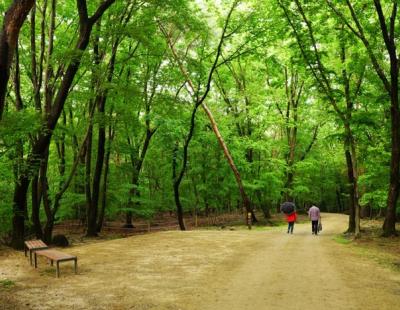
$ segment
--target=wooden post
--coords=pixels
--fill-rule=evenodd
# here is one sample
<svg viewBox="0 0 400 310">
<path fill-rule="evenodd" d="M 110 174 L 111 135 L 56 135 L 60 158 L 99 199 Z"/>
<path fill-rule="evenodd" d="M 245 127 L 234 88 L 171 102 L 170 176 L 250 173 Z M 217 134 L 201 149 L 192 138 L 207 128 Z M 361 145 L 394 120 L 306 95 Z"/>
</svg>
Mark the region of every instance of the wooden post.
<svg viewBox="0 0 400 310">
<path fill-rule="evenodd" d="M 251 231 L 252 225 L 252 214 L 251 212 L 247 212 L 247 223 L 248 229 L 250 229 Z"/>
<path fill-rule="evenodd" d="M 56 276 L 58 279 L 60 274 L 59 271 L 59 261 L 56 261 Z"/>
</svg>

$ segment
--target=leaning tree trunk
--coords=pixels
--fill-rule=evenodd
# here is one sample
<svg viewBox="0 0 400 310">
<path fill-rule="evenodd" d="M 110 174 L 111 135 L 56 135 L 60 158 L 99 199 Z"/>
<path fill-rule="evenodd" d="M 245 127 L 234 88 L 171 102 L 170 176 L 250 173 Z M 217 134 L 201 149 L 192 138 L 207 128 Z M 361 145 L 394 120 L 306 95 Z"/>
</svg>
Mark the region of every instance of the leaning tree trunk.
<svg viewBox="0 0 400 310">
<path fill-rule="evenodd" d="M 246 221 L 250 229 L 251 223 L 250 219 L 252 218 L 253 212 L 250 201 L 246 193 L 238 170 L 234 163 L 233 159 L 220 133 L 216 122 L 211 111 L 204 102 L 211 88 L 211 82 L 215 71 L 218 65 L 219 59 L 222 53 L 222 48 L 224 41 L 227 37 L 226 34 L 231 16 L 239 1 L 234 1 L 225 20 L 224 27 L 222 31 L 215 58 L 212 66 L 208 74 L 208 77 L 204 93 L 200 98 L 199 95 L 186 68 L 185 68 L 176 51 L 170 35 L 163 27 L 160 23 L 159 26 L 166 39 L 174 58 L 177 62 L 181 72 L 193 93 L 192 96 L 197 97 L 192 117 L 193 121 L 198 106 L 201 105 L 210 121 L 213 130 L 228 162 L 228 163 L 234 174 L 239 188 L 240 195 L 242 199 L 243 206 L 246 211 Z"/>
<path fill-rule="evenodd" d="M 208 117 L 210 121 L 213 130 L 221 147 L 230 167 L 234 174 L 236 181 L 238 185 L 243 204 L 246 213 L 253 213 L 250 201 L 245 191 L 241 177 L 239 172 L 235 164 L 227 146 L 224 141 L 221 135 L 216 122 L 210 110 L 203 101 L 202 106 Z M 248 216 L 246 216 L 247 221 L 248 223 Z"/>
</svg>

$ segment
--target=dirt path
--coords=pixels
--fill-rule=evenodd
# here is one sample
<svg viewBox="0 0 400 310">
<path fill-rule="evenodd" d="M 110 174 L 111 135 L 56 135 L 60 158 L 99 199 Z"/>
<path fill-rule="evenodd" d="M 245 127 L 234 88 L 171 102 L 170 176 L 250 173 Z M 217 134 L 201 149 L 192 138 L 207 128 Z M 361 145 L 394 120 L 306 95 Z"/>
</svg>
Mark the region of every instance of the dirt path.
<svg viewBox="0 0 400 310">
<path fill-rule="evenodd" d="M 311 236 L 309 224 L 296 224 L 294 235 L 287 235 L 282 227 L 267 231 L 212 231 L 165 232 L 70 247 L 67 251 L 79 257 L 79 274 L 75 276 L 67 263 L 61 267 L 61 279 L 54 278 L 54 269 L 39 261 L 39 270 L 31 268 L 21 252 L 0 253 L 0 280 L 7 279 L 16 284 L 8 289 L 0 288 L 0 309 L 115 309 L 156 310 L 224 310 L 309 309 L 396 309 L 400 302 L 400 274 L 389 270 L 363 256 L 351 247 L 337 243 L 331 239 L 345 229 L 347 217 L 339 215 L 324 215 L 324 230 L 321 236 Z"/>
<path fill-rule="evenodd" d="M 219 287 L 208 301 L 202 305 L 201 309 L 225 309 L 229 310 L 242 309 L 368 309 L 394 309 L 398 307 L 400 300 L 400 279 L 399 274 L 395 274 L 358 255 L 345 246 L 337 243 L 332 240 L 335 235 L 345 230 L 347 217 L 339 215 L 324 215 L 324 232 L 318 236 L 311 235 L 310 225 L 296 225 L 294 235 L 288 235 L 281 232 L 273 232 L 274 237 L 262 240 L 257 246 L 257 250 L 240 266 L 231 273 L 224 274 L 221 283 L 225 282 L 224 286 Z"/>
</svg>

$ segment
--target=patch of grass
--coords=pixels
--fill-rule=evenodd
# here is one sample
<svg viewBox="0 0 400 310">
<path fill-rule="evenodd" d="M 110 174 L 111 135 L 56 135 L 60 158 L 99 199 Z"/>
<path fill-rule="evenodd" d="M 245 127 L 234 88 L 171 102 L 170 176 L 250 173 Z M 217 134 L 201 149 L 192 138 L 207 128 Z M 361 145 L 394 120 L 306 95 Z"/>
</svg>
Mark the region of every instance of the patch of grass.
<svg viewBox="0 0 400 310">
<path fill-rule="evenodd" d="M 15 286 L 15 282 L 12 282 L 14 281 L 7 279 L 3 279 L 5 280 L 0 280 L 0 288 L 10 289 L 11 288 L 14 286 Z"/>
<path fill-rule="evenodd" d="M 353 241 L 349 239 L 343 235 L 338 235 L 334 237 L 333 240 L 340 244 L 345 244 L 343 245 L 349 244 Z"/>
</svg>

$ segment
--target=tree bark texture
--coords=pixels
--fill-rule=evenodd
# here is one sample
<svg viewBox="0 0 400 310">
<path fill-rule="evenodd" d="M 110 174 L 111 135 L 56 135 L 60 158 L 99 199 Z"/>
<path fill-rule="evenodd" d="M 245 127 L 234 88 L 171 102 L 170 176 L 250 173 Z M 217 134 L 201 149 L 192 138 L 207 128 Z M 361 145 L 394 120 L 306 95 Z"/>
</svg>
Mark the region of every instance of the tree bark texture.
<svg viewBox="0 0 400 310">
<path fill-rule="evenodd" d="M 0 34 L 0 122 L 3 115 L 5 104 L 5 99 L 10 72 L 10 68 L 13 60 L 15 50 L 17 45 L 19 33 L 22 26 L 29 12 L 32 8 L 35 2 L 34 0 L 14 0 L 13 2 L 5 14 L 2 28 Z"/>
</svg>

